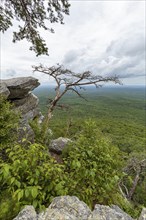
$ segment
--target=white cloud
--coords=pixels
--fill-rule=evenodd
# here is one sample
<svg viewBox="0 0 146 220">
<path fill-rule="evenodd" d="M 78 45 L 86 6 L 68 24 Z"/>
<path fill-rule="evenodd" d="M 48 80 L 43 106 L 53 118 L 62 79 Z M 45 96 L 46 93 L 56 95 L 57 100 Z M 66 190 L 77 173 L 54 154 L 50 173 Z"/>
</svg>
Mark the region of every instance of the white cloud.
<svg viewBox="0 0 146 220">
<path fill-rule="evenodd" d="M 55 30 L 55 34 L 47 33 L 43 31 L 42 34 L 46 40 L 49 50 L 50 57 L 44 56 L 37 58 L 34 53 L 28 50 L 29 47 L 29 43 L 25 41 L 12 44 L 12 29 L 8 31 L 3 35 L 1 37 L 1 53 L 2 57 L 1 64 L 2 77 L 4 78 L 12 77 L 12 75 L 18 76 L 23 75 L 32 75 L 32 70 L 31 66 L 41 63 L 50 66 L 57 63 L 61 63 L 75 71 L 80 72 L 88 69 L 98 74 L 118 74 L 123 78 L 129 77 L 128 82 L 131 80 L 131 84 L 136 82 L 133 77 L 137 76 L 137 81 L 140 85 L 144 83 L 145 65 L 144 57 L 145 43 L 144 39 L 145 37 L 145 20 L 144 1 L 77 1 L 71 0 L 70 16 L 65 16 L 65 25 L 53 24 L 52 26 Z M 33 75 L 39 78 L 44 82 L 48 80 L 48 76 L 38 74 Z"/>
</svg>

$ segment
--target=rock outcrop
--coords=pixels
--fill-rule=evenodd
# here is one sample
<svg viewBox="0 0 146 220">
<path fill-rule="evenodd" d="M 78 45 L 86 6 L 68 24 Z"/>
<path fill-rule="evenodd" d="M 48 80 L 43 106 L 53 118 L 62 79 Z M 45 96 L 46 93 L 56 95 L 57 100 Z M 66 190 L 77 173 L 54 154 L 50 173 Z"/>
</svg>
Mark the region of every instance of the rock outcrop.
<svg viewBox="0 0 146 220">
<path fill-rule="evenodd" d="M 7 98 L 9 96 L 10 92 L 7 87 L 7 85 L 3 82 L 1 82 L 0 85 L 0 93 L 1 95 L 6 97 Z"/>
<path fill-rule="evenodd" d="M 89 208 L 84 202 L 80 201 L 77 197 L 73 196 L 59 196 L 61 197 L 56 197 L 52 202 L 49 207 L 45 212 L 38 215 L 38 219 L 41 220 L 57 220 L 61 219 L 68 220 L 86 220 L 89 216 L 91 214 L 91 210 Z"/>
<path fill-rule="evenodd" d="M 140 216 L 138 220 L 146 220 L 146 208 L 143 208 Z"/>
<path fill-rule="evenodd" d="M 102 219 L 109 220 L 133 220 L 133 218 L 132 218 L 117 206 L 112 206 L 112 207 L 101 205 L 95 205 L 95 207 L 92 213 L 88 219 L 89 220 L 96 220 L 94 219 L 100 220 L 104 220 Z"/>
<path fill-rule="evenodd" d="M 0 87 L 0 93 L 1 95 L 6 97 L 8 100 L 14 104 L 14 109 L 19 112 L 21 113 L 21 118 L 19 130 L 19 139 L 24 136 L 27 136 L 27 139 L 32 140 L 33 140 L 34 135 L 32 130 L 29 124 L 29 121 L 34 120 L 35 117 L 41 117 L 41 114 L 38 108 L 38 104 L 39 100 L 38 99 L 35 95 L 31 93 L 32 90 L 40 85 L 40 84 L 36 78 L 30 77 L 20 77 L 16 78 L 9 79 L 3 80 L 1 80 Z"/>
<path fill-rule="evenodd" d="M 1 82 L 6 84 L 7 87 L 10 92 L 9 96 L 8 97 L 10 100 L 15 99 L 20 99 L 26 97 L 30 91 L 31 91 L 35 88 L 39 86 L 40 84 L 36 78 L 32 77 L 17 77 L 19 78 L 15 78 L 3 80 Z"/>
<path fill-rule="evenodd" d="M 14 220 L 37 220 L 38 219 L 37 216 L 37 212 L 36 214 L 35 210 L 33 206 L 26 206 L 18 215 L 15 219 L 14 217 Z"/>
<path fill-rule="evenodd" d="M 71 143 L 71 140 L 67 138 L 60 137 L 57 139 L 55 139 L 51 141 L 49 147 L 49 151 L 53 152 L 57 154 L 61 154 L 63 150 L 67 145 L 70 141 Z"/>
<path fill-rule="evenodd" d="M 54 199 L 48 208 L 43 212 L 39 214 L 36 213 L 33 207 L 34 206 L 27 206 L 19 213 L 17 217 L 12 220 L 135 220 L 127 214 L 117 206 L 112 206 L 112 207 L 101 205 L 95 205 L 95 208 L 92 212 L 89 208 L 84 202 L 80 201 L 77 197 L 73 196 L 61 196 L 54 198 Z M 146 210 L 145 208 L 144 208 L 138 220 L 145 220 Z"/>
</svg>

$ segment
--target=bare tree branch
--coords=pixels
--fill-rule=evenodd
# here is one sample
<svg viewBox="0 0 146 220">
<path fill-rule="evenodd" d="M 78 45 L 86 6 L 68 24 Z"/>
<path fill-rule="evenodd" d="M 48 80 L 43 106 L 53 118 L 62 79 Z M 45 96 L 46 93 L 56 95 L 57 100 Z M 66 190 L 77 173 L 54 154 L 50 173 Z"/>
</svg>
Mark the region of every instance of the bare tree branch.
<svg viewBox="0 0 146 220">
<path fill-rule="evenodd" d="M 56 94 L 53 100 L 51 100 L 50 105 L 48 109 L 48 120 L 50 120 L 52 113 L 53 109 L 54 110 L 62 96 L 69 91 L 71 91 L 78 95 L 79 97 L 84 99 L 86 100 L 79 91 L 78 89 L 83 90 L 81 89 L 85 90 L 85 86 L 92 85 L 93 85 L 97 88 L 101 87 L 103 83 L 112 82 L 117 84 L 121 84 L 117 76 L 106 76 L 104 77 L 99 75 L 95 75 L 91 72 L 90 71 L 86 71 L 82 73 L 76 73 L 70 70 L 65 68 L 63 65 L 57 64 L 57 66 L 47 67 L 41 64 L 38 66 L 33 66 L 33 70 L 34 72 L 38 72 L 46 74 L 51 77 L 55 80 L 56 84 L 55 90 Z"/>
<path fill-rule="evenodd" d="M 129 160 L 126 167 L 125 167 L 124 171 L 126 175 L 123 177 L 119 184 L 121 188 L 121 190 L 125 192 L 126 196 L 127 199 L 131 201 L 132 200 L 135 193 L 137 187 L 140 183 L 141 179 L 142 181 L 142 175 L 143 177 L 146 173 L 146 159 L 136 158 L 138 157 L 134 155 Z M 131 179 L 130 184 L 128 178 L 130 178 Z"/>
</svg>

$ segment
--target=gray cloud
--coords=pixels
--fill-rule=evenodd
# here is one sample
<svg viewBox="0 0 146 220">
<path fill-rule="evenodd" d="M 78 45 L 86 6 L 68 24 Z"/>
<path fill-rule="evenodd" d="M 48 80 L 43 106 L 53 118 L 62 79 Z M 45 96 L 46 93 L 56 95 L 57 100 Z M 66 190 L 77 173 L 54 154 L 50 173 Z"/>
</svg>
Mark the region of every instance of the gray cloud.
<svg viewBox="0 0 146 220">
<path fill-rule="evenodd" d="M 143 55 L 144 57 L 145 47 L 145 40 L 144 33 L 140 33 L 142 34 L 135 34 L 131 36 L 126 36 L 126 38 L 122 38 L 115 41 L 112 41 L 108 48 L 107 48 L 106 52 L 111 55 L 118 56 L 116 57 L 127 56 L 139 56 Z"/>
<path fill-rule="evenodd" d="M 2 50 L 2 63 L 1 67 L 4 77 L 16 76 L 32 75 L 32 71 L 31 66 L 41 63 L 48 66 L 54 65 L 57 63 L 63 63 L 66 67 L 78 72 L 89 70 L 96 74 L 103 75 L 112 74 L 116 74 L 123 78 L 130 78 L 132 84 L 133 77 L 137 77 L 137 81 L 143 85 L 142 77 L 140 77 L 145 75 L 145 55 L 144 48 L 145 50 L 144 33 L 144 19 L 145 15 L 144 8 L 144 2 L 142 1 L 93 1 L 77 1 L 71 1 L 70 16 L 65 17 L 65 25 L 53 24 L 53 28 L 55 29 L 55 34 L 51 34 L 46 32 L 42 32 L 42 35 L 46 40 L 49 50 L 50 57 L 41 56 L 43 57 L 37 57 L 27 49 L 29 48 L 28 42 L 24 41 L 15 44 L 11 44 L 12 30 L 9 30 L 6 34 L 2 35 Z M 41 78 L 42 82 L 46 82 L 47 80 L 44 75 L 36 74 L 37 78 Z"/>
<path fill-rule="evenodd" d="M 82 57 L 85 53 L 85 50 L 83 49 L 79 49 L 81 50 L 71 50 L 66 53 L 64 57 L 63 62 L 65 65 L 76 61 Z"/>
<path fill-rule="evenodd" d="M 88 55 L 90 51 L 90 49 L 96 45 L 96 41 L 92 41 L 88 43 L 91 46 L 87 46 L 86 50 L 84 50 L 84 53 L 81 53 L 82 50 L 80 50 L 70 51 L 65 54 L 64 61 L 66 65 L 69 65 L 69 67 L 76 70 L 76 66 L 79 71 L 83 71 L 83 66 L 85 71 L 87 69 L 92 71 L 97 74 L 104 75 L 110 74 L 117 75 L 121 78 L 128 78 L 145 76 L 145 44 L 144 35 L 141 31 L 141 33 L 132 33 L 127 32 L 127 34 L 122 36 L 122 37 L 115 40 L 116 41 L 111 41 L 104 51 L 99 55 L 91 57 Z"/>
<path fill-rule="evenodd" d="M 132 36 L 129 32 L 129 35 L 115 41 L 111 42 L 106 51 L 106 55 L 104 56 L 113 56 L 113 58 L 114 62 L 109 62 L 109 66 L 111 63 L 112 73 L 118 74 L 121 78 L 125 78 L 145 76 L 145 43 L 144 34 L 142 33 L 137 34 L 131 33 L 133 34 Z"/>
<path fill-rule="evenodd" d="M 7 69 L 5 72 L 5 76 L 8 77 L 6 76 L 13 77 L 17 76 L 17 72 L 13 69 Z"/>
</svg>

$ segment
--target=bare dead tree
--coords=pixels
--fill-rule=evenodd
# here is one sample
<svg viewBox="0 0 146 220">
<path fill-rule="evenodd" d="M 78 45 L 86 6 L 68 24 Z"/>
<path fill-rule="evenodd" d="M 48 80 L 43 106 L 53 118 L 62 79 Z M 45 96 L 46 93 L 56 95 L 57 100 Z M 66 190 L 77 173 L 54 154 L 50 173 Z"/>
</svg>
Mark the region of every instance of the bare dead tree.
<svg viewBox="0 0 146 220">
<path fill-rule="evenodd" d="M 48 123 L 52 116 L 52 113 L 55 108 L 62 97 L 69 91 L 71 91 L 78 95 L 81 98 L 85 99 L 82 95 L 80 91 L 85 89 L 84 85 L 85 86 L 89 85 L 93 85 L 97 88 L 101 87 L 103 83 L 112 82 L 119 84 L 121 84 L 118 77 L 116 75 L 114 76 L 108 76 L 104 77 L 99 75 L 95 75 L 91 72 L 90 71 L 86 71 L 82 73 L 76 73 L 68 69 L 67 69 L 62 65 L 57 64 L 56 66 L 48 67 L 44 66 L 41 64 L 38 66 L 33 66 L 33 70 L 34 72 L 38 72 L 46 74 L 54 79 L 56 84 L 55 91 L 56 93 L 54 99 L 50 101 L 50 105 L 48 109 L 47 119 Z"/>
<path fill-rule="evenodd" d="M 52 117 L 52 113 L 56 107 L 60 107 L 63 108 L 64 106 L 59 103 L 60 99 L 68 92 L 70 91 L 76 94 L 81 98 L 86 99 L 81 95 L 81 90 L 85 90 L 85 86 L 89 85 L 93 85 L 97 88 L 101 87 L 104 83 L 113 81 L 112 82 L 120 84 L 120 82 L 117 76 L 110 76 L 104 77 L 97 75 L 92 74 L 92 72 L 88 71 L 86 71 L 82 73 L 76 73 L 68 69 L 67 69 L 62 65 L 57 64 L 56 66 L 48 67 L 44 66 L 41 64 L 38 66 L 33 66 L 33 70 L 34 72 L 38 72 L 46 74 L 50 77 L 53 78 L 56 84 L 55 90 L 55 94 L 54 98 L 49 100 L 50 101 L 47 114 L 44 119 L 42 124 L 38 126 L 41 132 L 41 137 L 44 142 L 46 142 L 45 140 L 48 135 L 48 130 L 49 122 Z"/>
<path fill-rule="evenodd" d="M 142 176 L 146 175 L 146 159 L 139 159 L 135 157 L 131 157 L 133 158 L 130 158 L 127 165 L 124 169 L 124 171 L 126 175 L 121 180 L 119 184 L 119 188 L 123 196 L 129 200 L 130 201 L 131 201 L 135 193 L 136 189 L 142 178 Z M 127 178 L 131 178 L 131 183 L 130 185 L 127 181 Z"/>
</svg>

